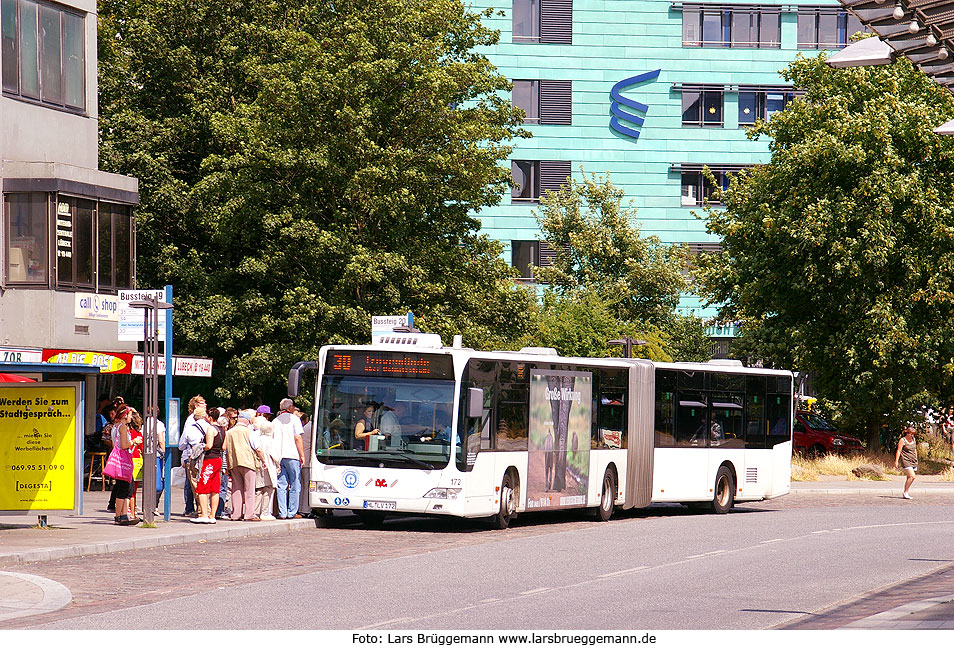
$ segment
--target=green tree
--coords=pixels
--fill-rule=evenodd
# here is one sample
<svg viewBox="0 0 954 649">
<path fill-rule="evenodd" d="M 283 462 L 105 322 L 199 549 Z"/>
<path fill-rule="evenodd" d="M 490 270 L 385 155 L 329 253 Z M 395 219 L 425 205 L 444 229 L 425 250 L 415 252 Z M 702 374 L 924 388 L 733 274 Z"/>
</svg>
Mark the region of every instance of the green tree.
<svg viewBox="0 0 954 649">
<path fill-rule="evenodd" d="M 571 178 L 559 191 L 547 193 L 542 197 L 538 220 L 542 236 L 557 252 L 552 266 L 534 269 L 535 277 L 548 284 L 538 327 L 538 343 L 554 346 L 568 354 L 602 356 L 612 354 L 606 344 L 607 340 L 627 335 L 646 340 L 649 344 L 639 349 L 639 354 L 657 360 L 708 360 L 710 356 L 708 339 L 698 318 L 679 314 L 676 310 L 681 294 L 689 288 L 685 272 L 690 257 L 683 246 L 662 244 L 656 236 L 642 237 L 635 208 L 622 206 L 624 194 L 608 177 L 584 174 L 583 183 Z"/>
<path fill-rule="evenodd" d="M 279 386 L 287 367 L 296 360 L 315 357 L 322 343 L 370 341 L 370 315 L 413 311 L 421 327 L 448 336 L 458 332 L 472 346 L 498 346 L 525 335 L 531 323 L 533 295 L 515 285 L 498 243 L 477 235 L 479 223 L 470 214 L 498 201 L 510 178 L 505 166 L 512 138 L 522 136 L 520 111 L 503 98 L 510 85 L 476 49 L 496 42 L 497 36 L 458 0 L 344 0 L 332 3 L 314 0 L 103 0 L 100 6 L 102 168 L 140 177 L 139 272 L 141 286 L 175 284 L 177 345 L 179 350 L 213 356 L 219 371 L 220 397 L 248 397 Z"/>
<path fill-rule="evenodd" d="M 949 395 L 954 364 L 954 211 L 954 146 L 931 130 L 954 115 L 954 103 L 949 93 L 902 59 L 890 66 L 834 70 L 821 57 L 795 60 L 782 75 L 806 94 L 750 131 L 750 137 L 771 136 L 771 162 L 736 176 L 721 197 L 725 208 L 708 210 L 708 229 L 723 238 L 723 251 L 701 267 L 699 277 L 711 301 L 722 305 L 721 316 L 743 321 L 745 351 L 781 366 L 816 371 L 815 385 L 821 397 L 841 402 L 847 422 L 865 426 L 869 447 L 878 446 L 879 428 L 885 412 L 897 417 L 929 392 Z"/>
</svg>

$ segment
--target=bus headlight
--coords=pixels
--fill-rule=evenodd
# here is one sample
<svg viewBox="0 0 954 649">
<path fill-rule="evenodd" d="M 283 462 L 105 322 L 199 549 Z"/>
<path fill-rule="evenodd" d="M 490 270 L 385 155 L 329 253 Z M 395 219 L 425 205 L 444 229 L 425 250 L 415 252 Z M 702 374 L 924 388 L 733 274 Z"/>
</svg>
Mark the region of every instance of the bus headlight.
<svg viewBox="0 0 954 649">
<path fill-rule="evenodd" d="M 331 483 L 324 481 L 312 481 L 311 485 L 311 491 L 321 493 L 338 493 Z"/>
<path fill-rule="evenodd" d="M 424 498 L 450 500 L 456 500 L 461 492 L 461 488 L 433 488 L 424 495 Z"/>
</svg>

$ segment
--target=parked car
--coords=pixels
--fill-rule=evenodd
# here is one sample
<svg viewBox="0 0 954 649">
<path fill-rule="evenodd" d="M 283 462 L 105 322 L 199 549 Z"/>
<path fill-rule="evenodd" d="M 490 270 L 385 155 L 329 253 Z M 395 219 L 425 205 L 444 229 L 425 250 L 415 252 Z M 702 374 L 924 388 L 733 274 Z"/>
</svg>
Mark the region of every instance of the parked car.
<svg viewBox="0 0 954 649">
<path fill-rule="evenodd" d="M 807 411 L 797 411 L 793 428 L 793 444 L 795 452 L 809 455 L 842 454 L 858 453 L 863 451 L 862 442 L 857 438 L 839 434 L 836 428 L 815 412 Z"/>
</svg>

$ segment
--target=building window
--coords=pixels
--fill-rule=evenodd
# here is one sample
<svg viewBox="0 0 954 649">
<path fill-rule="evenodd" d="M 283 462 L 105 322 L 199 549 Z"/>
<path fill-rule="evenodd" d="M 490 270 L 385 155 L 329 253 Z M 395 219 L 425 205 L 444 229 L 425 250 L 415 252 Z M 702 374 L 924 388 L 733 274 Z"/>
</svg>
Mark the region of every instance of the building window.
<svg viewBox="0 0 954 649">
<path fill-rule="evenodd" d="M 714 204 L 720 204 L 720 201 L 715 200 L 712 196 L 716 189 L 703 174 L 701 171 L 694 171 L 684 170 L 681 174 L 681 205 L 690 207 L 703 205 L 704 200 Z M 728 176 L 727 172 L 710 169 L 717 182 L 719 189 L 724 190 L 728 189 Z"/>
<path fill-rule="evenodd" d="M 868 32 L 867 28 L 863 26 L 859 19 L 845 11 L 827 7 L 799 7 L 797 17 L 797 34 L 798 48 L 805 49 L 840 49 L 847 45 L 851 36 L 859 31 Z"/>
<path fill-rule="evenodd" d="M 572 0 L 513 0 L 512 21 L 512 32 L 514 42 L 529 42 L 567 44 L 572 44 Z"/>
<path fill-rule="evenodd" d="M 740 125 L 751 125 L 760 119 L 767 121 L 775 113 L 784 109 L 790 101 L 794 100 L 795 92 L 788 90 L 747 90 L 740 87 L 738 103 L 739 108 L 738 121 Z"/>
<path fill-rule="evenodd" d="M 557 191 L 565 183 L 571 172 L 571 163 L 567 161 L 525 161 L 513 160 L 512 165 L 512 173 L 514 184 L 511 194 L 511 202 L 538 202 L 543 192 L 548 191 Z"/>
<path fill-rule="evenodd" d="M 9 193 L 4 196 L 4 227 L 6 270 L 4 278 L 6 284 L 38 285 L 47 288 L 75 288 L 110 292 L 134 287 L 134 244 L 132 207 L 65 195 L 42 193 Z"/>
<path fill-rule="evenodd" d="M 525 112 L 524 123 L 539 123 L 540 119 L 539 106 L 540 101 L 539 92 L 539 80 L 513 80 L 512 102 L 515 106 L 522 109 Z"/>
<path fill-rule="evenodd" d="M 544 241 L 530 240 L 525 241 L 513 240 L 511 244 L 511 265 L 519 271 L 519 280 L 531 282 L 537 281 L 532 268 L 536 267 L 548 267 L 553 265 L 557 252 L 549 243 Z"/>
<path fill-rule="evenodd" d="M 85 19 L 83 15 L 51 4 L 29 0 L 0 0 L 0 32 L 2 36 L 2 89 L 4 94 L 34 100 L 50 105 L 78 111 L 85 111 Z"/>
<path fill-rule="evenodd" d="M 526 116 L 523 122 L 528 123 L 567 125 L 572 124 L 572 82 L 559 80 L 513 80 L 513 101 L 514 105 L 524 110 Z"/>
<path fill-rule="evenodd" d="M 768 6 L 740 6 L 709 4 L 687 4 L 682 7 L 683 21 L 683 46 L 696 47 L 780 48 L 780 8 Z"/>
<path fill-rule="evenodd" d="M 683 89 L 682 94 L 682 106 L 683 114 L 682 123 L 686 125 L 709 126 L 723 126 L 723 93 L 721 89 L 701 89 L 693 90 Z"/>
<path fill-rule="evenodd" d="M 48 233 L 49 220 L 49 193 L 23 193 L 21 194 L 9 194 L 4 197 L 4 229 L 6 268 L 5 279 L 7 284 L 33 284 L 46 286 L 49 282 L 49 248 L 50 237 Z"/>
</svg>

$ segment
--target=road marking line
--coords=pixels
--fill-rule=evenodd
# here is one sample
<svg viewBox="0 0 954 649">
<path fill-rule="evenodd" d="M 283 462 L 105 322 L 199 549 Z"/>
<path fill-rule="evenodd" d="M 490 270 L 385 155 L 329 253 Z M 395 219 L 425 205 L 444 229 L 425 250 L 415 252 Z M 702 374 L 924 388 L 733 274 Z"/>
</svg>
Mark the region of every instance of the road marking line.
<svg viewBox="0 0 954 649">
<path fill-rule="evenodd" d="M 547 591 L 552 589 L 549 587 L 541 587 L 536 589 L 525 591 L 518 594 L 521 595 L 527 595 L 539 593 Z"/>
<path fill-rule="evenodd" d="M 724 550 L 720 550 L 712 551 L 696 555 L 692 555 L 687 557 L 687 559 L 692 559 L 710 556 L 726 553 L 728 551 L 723 549 Z"/>
<path fill-rule="evenodd" d="M 383 621 L 373 624 L 361 627 L 357 627 L 358 630 L 371 629 L 390 624 L 394 623 L 414 621 L 414 618 L 403 617 L 399 618 L 396 618 Z"/>
<path fill-rule="evenodd" d="M 638 566 L 640 567 L 629 568 L 631 569 L 622 570 L 610 573 L 599 575 L 599 578 L 605 578 L 617 576 L 632 573 L 646 569 L 649 566 Z"/>
<path fill-rule="evenodd" d="M 780 542 L 786 540 L 782 538 L 775 538 L 777 539 L 772 539 L 759 542 L 762 544 L 766 544 Z"/>
</svg>

